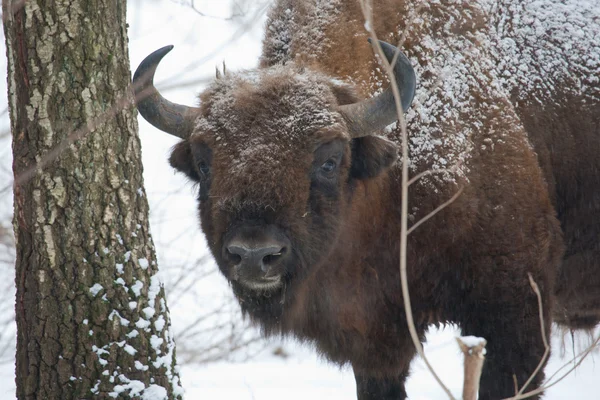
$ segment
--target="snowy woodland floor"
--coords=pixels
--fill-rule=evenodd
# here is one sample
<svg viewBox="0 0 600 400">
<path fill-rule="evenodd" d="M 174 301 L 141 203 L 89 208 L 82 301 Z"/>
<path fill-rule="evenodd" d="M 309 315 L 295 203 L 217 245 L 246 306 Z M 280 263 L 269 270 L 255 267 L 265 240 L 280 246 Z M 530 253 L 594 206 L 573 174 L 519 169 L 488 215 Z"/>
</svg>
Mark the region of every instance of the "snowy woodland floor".
<svg viewBox="0 0 600 400">
<path fill-rule="evenodd" d="M 225 280 L 215 272 L 209 257 L 202 264 L 197 261 L 206 257 L 206 248 L 197 224 L 193 187 L 167 165 L 168 150 L 176 143 L 175 139 L 156 130 L 140 119 L 146 189 L 149 197 L 152 214 L 152 231 L 158 252 L 163 278 L 169 291 L 169 304 L 177 345 L 178 358 L 182 361 L 201 360 L 222 348 L 222 341 L 252 339 L 257 333 L 251 330 L 240 330 L 241 323 Z M 231 7 L 232 0 L 195 1 L 196 8 L 211 16 L 202 16 L 189 7 L 189 0 L 129 0 L 131 70 L 148 54 L 166 44 L 175 44 L 175 49 L 165 59 L 158 70 L 156 84 L 170 100 L 191 105 L 207 79 L 213 79 L 215 66 L 225 60 L 230 70 L 255 67 L 260 51 L 265 1 L 251 0 L 241 9 Z M 249 399 L 264 400 L 284 398 L 290 400 L 311 398 L 355 399 L 355 384 L 351 371 L 333 366 L 318 358 L 311 350 L 291 342 L 265 344 L 257 341 L 245 351 L 235 353 L 226 361 L 198 364 L 191 361 L 181 366 L 181 377 L 188 399 Z M 462 356 L 453 338 L 458 334 L 451 327 L 428 335 L 427 354 L 437 371 L 456 396 L 460 395 L 462 383 Z M 544 399 L 600 399 L 600 365 L 595 365 L 600 355 L 597 351 L 569 376 L 548 391 Z M 447 398 L 426 370 L 421 360 L 416 360 L 412 367 L 412 374 L 408 381 L 408 392 L 411 399 L 435 400 Z M 583 349 L 588 338 L 580 334 L 574 347 L 569 336 L 554 335 L 552 360 L 546 370 L 548 376 L 569 362 L 575 354 Z M 0 335 L 0 399 L 14 399 L 14 368 L 10 355 L 12 350 L 2 353 L 5 336 Z M 10 182 L 10 139 L 0 135 L 0 188 Z M 0 193 L 0 221 L 10 221 L 12 194 Z M 0 295 L 0 324 L 9 315 L 14 297 Z M 13 281 L 11 266 L 0 262 L 0 285 Z M 200 352 L 202 342 L 215 344 L 215 349 Z M 246 14 L 236 21 L 223 20 L 233 13 Z M 5 114 L 0 121 L 2 133 L 9 127 Z M 272 355 L 280 345 L 288 357 Z M 221 332 L 244 332 L 233 338 Z M 198 315 L 208 315 L 203 320 L 191 325 Z M 0 93 L 6 93 L 5 82 L 1 82 Z M 216 325 L 224 325 L 220 331 L 212 329 Z M 11 328 L 0 327 L 5 332 L 11 332 Z M 0 260 L 5 258 L 0 246 Z M 8 293 L 2 285 L 0 292 Z"/>
</svg>

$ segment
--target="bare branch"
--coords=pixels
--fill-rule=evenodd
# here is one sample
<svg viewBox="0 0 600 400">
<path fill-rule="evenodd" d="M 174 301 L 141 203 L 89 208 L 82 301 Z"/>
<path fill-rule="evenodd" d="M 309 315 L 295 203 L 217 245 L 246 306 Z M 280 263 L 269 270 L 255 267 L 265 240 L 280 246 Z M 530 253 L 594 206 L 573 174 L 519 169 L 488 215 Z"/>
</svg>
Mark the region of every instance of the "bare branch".
<svg viewBox="0 0 600 400">
<path fill-rule="evenodd" d="M 575 355 L 572 359 L 565 363 L 552 374 L 547 380 L 547 382 L 551 382 L 558 373 L 569 366 L 573 363 L 573 365 L 577 365 L 577 359 L 585 356 L 596 347 L 600 346 L 600 335 L 596 339 L 592 340 L 592 343 L 582 351 Z M 560 377 L 559 380 L 564 378 Z"/>
<path fill-rule="evenodd" d="M 465 337 L 457 337 L 456 339 L 461 350 L 464 356 L 464 369 L 463 400 L 477 400 L 479 388 L 480 379 L 485 358 L 485 347 L 487 343 L 485 339 L 481 338 Z"/>
<path fill-rule="evenodd" d="M 393 92 L 399 124 L 401 129 L 402 147 L 402 182 L 401 205 L 400 261 L 400 272 L 402 292 L 408 327 L 413 344 L 429 370 L 438 383 L 446 393 L 450 399 L 454 400 L 454 397 L 439 377 L 429 362 L 425 354 L 414 322 L 408 284 L 406 259 L 408 230 L 407 232 L 408 216 L 408 175 L 409 165 L 408 142 L 406 123 L 402 107 L 400 101 L 400 94 L 397 85 L 392 66 L 396 62 L 397 54 L 393 59 L 391 64 L 386 62 L 386 58 L 382 50 L 373 27 L 372 5 L 371 0 L 360 0 L 362 11 L 366 21 L 366 26 L 373 40 L 377 52 L 381 60 L 390 81 L 390 86 Z"/>
<path fill-rule="evenodd" d="M 543 307 L 541 293 L 537 284 L 532 277 L 531 273 L 528 273 L 529 282 L 538 299 L 538 308 L 540 323 L 542 339 L 544 344 L 545 350 L 543 356 L 538 365 L 534 371 L 529 378 L 518 392 L 516 397 L 522 395 L 527 387 L 543 367 L 550 353 L 550 346 L 547 340 L 543 311 Z"/>
<path fill-rule="evenodd" d="M 553 377 L 569 363 L 559 369 L 555 374 L 550 377 L 546 383 L 535 390 L 525 393 L 523 392 L 526 388 L 543 367 L 550 352 L 550 346 L 547 340 L 545 329 L 541 293 L 537 284 L 533 279 L 532 275 L 528 273 L 530 284 L 537 295 L 541 328 L 542 338 L 545 348 L 544 354 L 537 367 L 527 381 L 514 397 L 509 398 L 504 400 L 518 400 L 528 398 L 539 394 L 558 383 L 571 373 L 587 356 L 594 348 L 600 344 L 600 336 L 584 351 L 579 360 L 570 369 L 554 382 L 550 383 Z M 577 356 L 572 360 L 575 361 Z"/>
<path fill-rule="evenodd" d="M 548 382 L 542 386 L 537 389 L 521 395 L 505 399 L 503 400 L 519 400 L 531 397 L 540 394 L 551 387 L 555 385 L 561 381 L 573 372 L 583 361 L 591 352 L 596 347 L 600 346 L 600 335 L 594 341 L 582 354 L 578 361 L 574 362 L 578 358 L 576 357 L 573 359 L 574 365 L 561 376 L 553 382 Z M 564 365 L 568 365 L 572 362 L 568 361 L 570 362 Z M 556 375 L 554 373 L 553 377 Z M 561 369 L 565 367 L 563 366 Z"/>
<path fill-rule="evenodd" d="M 411 233 L 422 224 L 431 218 L 443 209 L 452 203 L 463 193 L 464 187 L 461 187 L 450 199 L 439 206 L 433 211 L 418 221 L 409 229 L 407 234 Z"/>
<path fill-rule="evenodd" d="M 437 174 L 447 173 L 452 174 L 457 172 L 462 165 L 461 161 L 450 168 L 444 168 L 440 169 L 430 170 L 423 171 L 411 178 L 408 183 L 410 185 L 414 183 L 418 180 L 426 176 Z"/>
<path fill-rule="evenodd" d="M 233 11 L 231 15 L 227 17 L 223 17 L 210 14 L 200 10 L 196 4 L 195 0 L 189 0 L 189 2 L 185 2 L 179 1 L 178 4 L 184 4 L 188 6 L 195 12 L 199 15 L 203 17 L 214 19 L 227 21 L 231 21 L 245 16 L 246 12 L 242 9 L 238 3 L 234 4 L 235 11 Z"/>
</svg>

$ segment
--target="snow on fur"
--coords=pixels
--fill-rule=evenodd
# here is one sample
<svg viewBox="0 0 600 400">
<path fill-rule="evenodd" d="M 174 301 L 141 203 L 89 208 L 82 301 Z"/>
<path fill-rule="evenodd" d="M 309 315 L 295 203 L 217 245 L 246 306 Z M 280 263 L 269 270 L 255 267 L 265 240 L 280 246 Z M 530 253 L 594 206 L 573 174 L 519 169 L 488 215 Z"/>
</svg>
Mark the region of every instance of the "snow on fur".
<svg viewBox="0 0 600 400">
<path fill-rule="evenodd" d="M 512 93 L 517 93 L 519 100 L 524 100 L 527 94 L 532 95 L 541 104 L 550 100 L 558 103 L 555 93 L 556 87 L 567 85 L 574 94 L 598 97 L 598 79 L 600 71 L 600 5 L 597 1 L 559 0 L 501 1 L 482 0 L 476 2 L 456 1 L 445 7 L 438 1 L 429 2 L 429 7 L 446 11 L 444 29 L 449 35 L 441 35 L 433 29 L 437 21 L 428 18 L 426 9 L 413 20 L 410 30 L 428 32 L 413 50 L 417 76 L 421 77 L 414 106 L 407 116 L 409 129 L 411 161 L 414 169 L 439 169 L 458 164 L 467 165 L 473 150 L 474 136 L 494 132 L 486 118 L 495 113 L 489 109 L 504 106 Z M 470 20 L 472 28 L 463 35 L 452 34 L 453 28 Z M 516 117 L 505 111 L 503 125 L 520 124 Z M 488 140 L 490 146 L 503 138 L 492 135 Z M 432 175 L 432 178 L 449 177 L 445 175 Z M 476 101 L 475 96 L 485 101 Z"/>
<path fill-rule="evenodd" d="M 413 172 L 446 169 L 459 165 L 456 171 L 430 175 L 418 183 L 434 190 L 445 182 L 454 182 L 457 176 L 468 177 L 469 160 L 476 151 L 493 150 L 494 144 L 506 139 L 494 135 L 494 125 L 513 125 L 512 130 L 519 130 L 520 122 L 508 100 L 515 94 L 518 101 L 557 102 L 555 88 L 567 86 L 573 94 L 594 97 L 599 96 L 600 58 L 600 5 L 598 1 L 562 0 L 511 0 L 445 1 L 436 0 L 428 2 L 406 1 L 409 10 L 404 17 L 407 22 L 407 31 L 392 32 L 393 37 L 407 36 L 421 39 L 406 51 L 413 62 L 419 81 L 414 103 L 407 115 L 411 168 Z M 262 64 L 267 65 L 296 59 L 307 60 L 306 54 L 319 55 L 330 44 L 323 36 L 326 26 L 344 23 L 337 20 L 339 4 L 331 1 L 326 9 L 323 1 L 290 2 L 282 0 L 272 11 L 264 46 Z M 377 71 L 373 71 L 370 82 L 354 82 L 366 87 L 373 95 L 387 85 Z M 304 26 L 299 26 L 299 7 L 318 10 L 320 17 Z M 503 114 L 502 120 L 490 120 L 490 115 Z M 396 141 L 400 141 L 398 134 L 386 134 Z M 453 33 L 458 28 L 464 30 L 462 34 Z M 336 77 L 351 81 L 353 77 Z M 442 31 L 438 29 L 443 20 Z M 443 14 L 434 17 L 434 12 Z"/>
<path fill-rule="evenodd" d="M 278 159 L 292 157 L 299 143 L 305 142 L 307 137 L 319 129 L 342 123 L 340 114 L 331 108 L 335 101 L 331 96 L 329 87 L 331 83 L 328 77 L 299 67 L 294 62 L 269 68 L 233 74 L 217 81 L 208 89 L 208 115 L 198 118 L 195 133 L 200 134 L 210 132 L 215 135 L 215 146 L 222 152 L 232 152 L 231 157 L 230 173 L 240 173 L 250 166 L 255 169 L 257 165 L 278 163 L 272 156 L 277 155 Z M 251 121 L 254 114 L 241 111 L 248 103 L 260 110 L 260 99 L 277 97 L 277 106 L 261 111 L 264 117 L 259 121 Z M 233 143 L 242 143 L 238 148 L 226 148 Z M 260 130 L 261 134 L 257 135 L 255 130 Z M 266 107 L 273 105 L 265 102 Z"/>
<path fill-rule="evenodd" d="M 494 17 L 490 35 L 493 39 L 496 51 L 493 55 L 498 64 L 500 79 L 509 92 L 515 90 L 538 93 L 540 101 L 552 100 L 561 101 L 555 97 L 556 86 L 565 82 L 571 85 L 570 90 L 574 93 L 597 98 L 599 94 L 600 64 L 600 2 L 581 0 L 533 0 L 513 1 L 483 1 L 483 7 Z"/>
<path fill-rule="evenodd" d="M 335 21 L 335 17 L 339 14 L 340 0 L 319 0 L 299 2 L 295 0 L 284 0 L 278 2 L 271 12 L 271 16 L 276 14 L 282 16 L 282 18 L 273 19 L 271 24 L 267 26 L 268 33 L 263 44 L 263 60 L 268 59 L 268 64 L 288 62 L 292 56 L 306 60 L 315 60 L 321 55 L 324 48 L 331 45 L 325 34 L 326 27 Z M 298 7 L 304 8 L 302 12 L 298 12 Z"/>
</svg>

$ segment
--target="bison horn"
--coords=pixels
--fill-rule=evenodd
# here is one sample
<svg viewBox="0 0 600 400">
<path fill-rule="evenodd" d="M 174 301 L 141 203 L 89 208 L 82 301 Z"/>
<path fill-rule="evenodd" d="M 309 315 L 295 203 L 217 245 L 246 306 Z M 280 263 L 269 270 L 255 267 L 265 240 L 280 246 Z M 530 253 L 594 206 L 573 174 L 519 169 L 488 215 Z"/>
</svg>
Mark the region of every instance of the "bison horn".
<svg viewBox="0 0 600 400">
<path fill-rule="evenodd" d="M 354 137 L 366 136 L 396 121 L 398 117 L 392 88 L 390 86 L 381 94 L 372 98 L 357 103 L 341 106 L 340 109 L 347 123 L 350 135 Z M 416 75 L 407 57 L 399 50 L 394 46 L 382 41 L 379 41 L 384 54 L 390 64 L 397 52 L 398 55 L 397 60 L 393 68 L 394 74 L 401 98 L 400 102 L 404 112 L 409 108 L 414 96 L 416 87 Z"/>
<path fill-rule="evenodd" d="M 194 122 L 199 112 L 199 108 L 185 106 L 171 102 L 160 95 L 160 94 L 154 86 L 153 81 L 157 66 L 164 56 L 173 49 L 172 45 L 161 48 L 152 53 L 143 60 L 135 72 L 133 79 L 133 85 L 136 102 L 140 114 L 150 123 L 157 128 L 170 134 L 184 139 L 190 136 L 194 126 Z"/>
</svg>

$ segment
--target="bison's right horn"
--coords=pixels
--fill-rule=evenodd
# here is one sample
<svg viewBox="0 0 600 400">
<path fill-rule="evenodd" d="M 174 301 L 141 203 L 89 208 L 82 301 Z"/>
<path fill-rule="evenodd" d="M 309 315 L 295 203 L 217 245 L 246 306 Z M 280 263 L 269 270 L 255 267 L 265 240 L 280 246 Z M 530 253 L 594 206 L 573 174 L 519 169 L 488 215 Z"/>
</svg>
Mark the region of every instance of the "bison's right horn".
<svg viewBox="0 0 600 400">
<path fill-rule="evenodd" d="M 157 128 L 168 133 L 183 139 L 188 138 L 193 131 L 194 123 L 200 109 L 173 103 L 161 96 L 154 86 L 153 81 L 157 66 L 164 56 L 173 49 L 172 45 L 161 48 L 152 53 L 143 60 L 135 72 L 133 79 L 133 84 L 136 102 L 140 114 L 150 123 Z"/>
<path fill-rule="evenodd" d="M 392 88 L 390 86 L 381 94 L 372 98 L 357 103 L 341 106 L 340 109 L 346 121 L 351 137 L 358 137 L 370 135 L 374 132 L 379 130 L 396 121 L 398 117 Z M 412 102 L 416 88 L 416 76 L 411 64 L 407 57 L 399 50 L 394 46 L 382 41 L 379 41 L 384 54 L 390 64 L 393 60 L 395 55 L 398 54 L 396 64 L 392 67 L 400 96 L 400 101 L 403 111 L 407 110 Z"/>
</svg>

